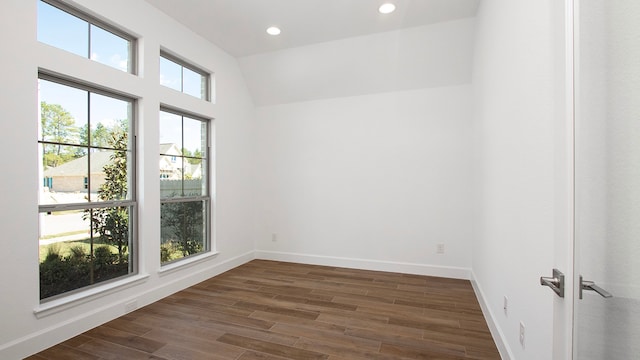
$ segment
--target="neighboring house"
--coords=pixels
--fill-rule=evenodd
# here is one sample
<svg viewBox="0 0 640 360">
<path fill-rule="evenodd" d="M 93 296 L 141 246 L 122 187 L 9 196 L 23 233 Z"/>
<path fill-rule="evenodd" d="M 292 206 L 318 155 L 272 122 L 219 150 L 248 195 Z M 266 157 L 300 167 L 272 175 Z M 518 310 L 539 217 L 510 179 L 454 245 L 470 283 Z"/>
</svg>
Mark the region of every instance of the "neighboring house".
<svg viewBox="0 0 640 360">
<path fill-rule="evenodd" d="M 73 160 L 56 167 L 52 167 L 45 170 L 43 174 L 43 178 L 44 187 L 55 192 L 87 192 L 89 184 L 89 177 L 90 175 L 91 192 L 95 193 L 105 181 L 104 166 L 110 162 L 111 152 L 93 152 L 90 157 L 84 156 Z M 161 155 L 159 164 L 160 176 L 161 180 L 182 180 L 183 173 L 190 178 L 201 178 L 201 165 L 185 162 L 184 168 L 181 157 L 182 153 L 176 144 L 169 143 L 167 144 L 160 144 L 160 153 Z M 87 170 L 90 159 L 90 171 Z"/>
<path fill-rule="evenodd" d="M 182 179 L 183 167 L 181 159 L 179 158 L 182 154 L 181 150 L 180 150 L 176 144 L 172 143 L 167 143 L 163 144 L 160 144 L 160 152 L 161 156 L 160 161 L 160 179 L 177 180 Z"/>
<path fill-rule="evenodd" d="M 165 144 L 160 144 L 160 181 L 161 179 L 160 191 L 162 197 L 171 197 L 177 194 L 197 195 L 202 194 L 202 189 L 203 185 L 202 178 L 202 164 L 190 164 L 185 158 L 183 163 L 182 153 L 175 143 L 167 143 Z"/>
<path fill-rule="evenodd" d="M 188 174 L 189 174 L 191 179 L 198 179 L 202 178 L 202 165 L 201 163 L 199 164 L 187 164 L 189 165 L 187 169 L 186 170 Z"/>
<path fill-rule="evenodd" d="M 44 186 L 55 192 L 86 192 L 88 189 L 90 175 L 92 192 L 96 192 L 105 181 L 104 167 L 110 160 L 111 152 L 93 152 L 90 157 L 86 155 L 68 162 L 56 167 L 47 168 L 44 172 Z M 87 169 L 90 161 L 90 167 L 88 172 Z"/>
</svg>

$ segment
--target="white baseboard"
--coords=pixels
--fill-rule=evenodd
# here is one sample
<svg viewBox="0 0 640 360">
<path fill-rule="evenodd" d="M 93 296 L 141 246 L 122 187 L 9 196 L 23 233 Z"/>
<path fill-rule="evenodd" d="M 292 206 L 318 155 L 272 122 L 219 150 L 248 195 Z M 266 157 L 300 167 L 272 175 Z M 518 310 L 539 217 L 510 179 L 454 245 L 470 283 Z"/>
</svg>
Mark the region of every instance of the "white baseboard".
<svg viewBox="0 0 640 360">
<path fill-rule="evenodd" d="M 374 260 L 364 259 L 316 255 L 256 250 L 255 255 L 256 259 L 301 263 L 313 265 L 334 266 L 339 267 L 378 271 L 403 273 L 410 274 L 452 278 L 461 279 L 470 280 L 470 268 L 441 266 L 421 264 L 400 262 Z"/>
<path fill-rule="evenodd" d="M 131 295 L 110 304 L 93 309 L 89 312 L 85 312 L 69 319 L 25 336 L 5 344 L 0 344 L 0 359 L 20 359 L 47 348 L 65 340 L 89 330 L 94 327 L 112 320 L 125 314 L 127 305 L 133 301 L 137 302 L 137 308 L 142 307 L 159 300 L 176 292 L 239 266 L 254 259 L 254 251 L 250 251 L 211 266 L 174 278 L 153 289 L 146 289 L 139 294 Z"/>
<path fill-rule="evenodd" d="M 506 341 L 503 333 L 499 327 L 495 317 L 488 304 L 480 285 L 476 282 L 475 274 L 471 270 L 471 283 L 489 328 L 497 347 L 501 357 L 504 360 L 510 360 L 515 359 Z"/>
</svg>

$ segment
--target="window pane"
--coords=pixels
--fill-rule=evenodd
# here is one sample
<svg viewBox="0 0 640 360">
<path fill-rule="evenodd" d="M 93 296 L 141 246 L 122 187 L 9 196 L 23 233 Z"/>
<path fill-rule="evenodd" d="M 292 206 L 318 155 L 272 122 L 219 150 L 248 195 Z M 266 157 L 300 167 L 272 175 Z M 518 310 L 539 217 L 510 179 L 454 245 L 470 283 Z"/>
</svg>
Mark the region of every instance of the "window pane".
<svg viewBox="0 0 640 360">
<path fill-rule="evenodd" d="M 183 128 L 184 133 L 183 138 L 184 138 L 183 153 L 186 156 L 203 157 L 204 150 L 206 149 L 206 143 L 207 139 L 206 135 L 206 123 L 202 121 L 184 117 Z"/>
<path fill-rule="evenodd" d="M 46 257 L 46 253 L 42 253 L 49 245 L 69 241 L 82 241 L 90 238 L 90 222 L 88 218 L 85 218 L 85 214 L 84 210 L 76 210 L 72 211 L 63 211 L 48 213 L 39 213 L 40 231 L 40 240 L 39 242 L 41 250 L 40 255 L 40 262 L 44 261 Z"/>
<path fill-rule="evenodd" d="M 87 91 L 45 80 L 40 80 L 41 115 L 39 140 L 42 169 L 40 172 L 42 183 L 40 194 L 41 204 L 75 203 L 87 201 L 91 193 L 91 201 L 120 200 L 129 199 L 128 186 L 131 182 L 129 169 L 132 165 L 131 156 L 131 147 L 128 133 L 132 116 L 132 101 L 127 101 Z M 94 146 L 99 148 L 122 149 L 129 149 L 129 152 L 106 152 L 102 149 L 95 149 Z M 108 179 L 112 179 L 108 189 L 101 190 Z M 68 146 L 68 144 L 78 144 L 78 146 Z"/>
<path fill-rule="evenodd" d="M 183 92 L 192 96 L 202 99 L 206 99 L 206 78 L 200 74 L 185 67 L 183 67 Z"/>
<path fill-rule="evenodd" d="M 191 202 L 169 203 L 165 203 L 161 204 L 161 261 L 163 264 L 181 258 L 207 251 L 206 236 L 206 217 L 207 201 L 189 201 Z"/>
<path fill-rule="evenodd" d="M 203 100 L 208 100 L 208 75 L 203 71 L 194 71 L 190 65 L 186 65 L 180 61 L 172 61 L 162 55 L 160 57 L 160 84 Z"/>
<path fill-rule="evenodd" d="M 57 8 L 43 2 L 39 0 L 38 5 L 37 37 L 39 41 L 84 57 L 88 57 L 88 24 L 87 22 Z"/>
<path fill-rule="evenodd" d="M 182 66 L 178 64 L 163 57 L 160 57 L 160 84 L 178 91 L 182 91 Z"/>
<path fill-rule="evenodd" d="M 39 129 L 39 140 L 60 143 L 87 145 L 87 125 L 88 121 L 87 108 L 87 100 L 88 92 L 80 89 L 55 83 L 50 81 L 39 79 L 39 94 L 41 117 Z"/>
<path fill-rule="evenodd" d="M 182 117 L 176 114 L 160 111 L 159 123 L 160 139 L 160 154 L 170 154 L 181 155 L 182 141 Z M 176 147 L 174 150 L 171 145 Z"/>
<path fill-rule="evenodd" d="M 39 41 L 58 48 L 107 65 L 126 72 L 133 72 L 131 61 L 132 57 L 132 41 L 115 34 L 96 25 L 96 20 L 84 14 L 68 10 L 79 15 L 77 16 L 42 1 L 38 1 L 37 37 Z"/>
<path fill-rule="evenodd" d="M 63 211 L 48 213 L 40 213 L 40 237 L 39 241 L 40 255 L 40 300 L 131 273 L 130 248 L 131 244 L 130 217 L 132 207 L 117 207 L 75 211 Z"/>
<path fill-rule="evenodd" d="M 113 149 L 130 149 L 128 134 L 131 115 L 131 102 L 102 95 L 100 94 L 90 93 L 90 120 L 92 132 L 91 135 L 91 146 L 112 148 Z"/>
<path fill-rule="evenodd" d="M 160 156 L 160 184 L 161 198 L 178 197 L 183 196 L 182 165 L 183 160 L 182 157 L 172 156 Z"/>
<path fill-rule="evenodd" d="M 92 201 L 108 201 L 129 199 L 129 166 L 131 155 L 131 151 L 119 151 L 103 150 L 101 151 L 95 151 L 90 153 L 89 158 L 91 163 L 90 190 Z"/>
<path fill-rule="evenodd" d="M 126 72 L 131 71 L 129 62 L 130 54 L 130 41 L 94 25 L 91 25 L 90 31 L 91 37 L 91 53 L 90 58 L 93 60 Z"/>
<path fill-rule="evenodd" d="M 207 188 L 206 169 L 207 164 L 206 160 L 185 159 L 185 169 L 184 192 L 184 196 L 204 196 L 208 195 L 206 188 Z"/>
<path fill-rule="evenodd" d="M 42 164 L 42 172 L 39 173 L 42 180 L 42 185 L 39 196 L 41 205 L 76 203 L 87 202 L 88 191 L 84 186 L 84 178 L 88 176 L 88 159 L 86 155 L 86 148 L 78 146 L 70 146 L 46 144 L 39 146 L 41 152 Z"/>
<path fill-rule="evenodd" d="M 82 158 L 86 155 L 86 147 L 80 146 L 69 146 L 57 144 L 43 144 L 41 149 L 43 150 L 42 157 L 44 170 L 49 172 L 45 174 L 58 174 L 68 176 L 72 174 L 87 175 L 87 170 L 86 165 L 82 165 L 83 159 L 86 164 L 86 158 Z"/>
</svg>

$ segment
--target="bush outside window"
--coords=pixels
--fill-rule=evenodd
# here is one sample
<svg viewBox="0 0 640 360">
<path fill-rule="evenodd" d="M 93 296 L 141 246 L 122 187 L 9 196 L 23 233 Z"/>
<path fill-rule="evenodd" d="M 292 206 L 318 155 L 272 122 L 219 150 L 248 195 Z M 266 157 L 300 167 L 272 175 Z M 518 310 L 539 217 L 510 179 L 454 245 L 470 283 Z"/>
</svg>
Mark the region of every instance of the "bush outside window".
<svg viewBox="0 0 640 360">
<path fill-rule="evenodd" d="M 70 292 L 134 273 L 136 268 L 134 261 L 135 184 L 134 179 L 135 158 L 133 128 L 133 100 L 40 73 L 38 82 L 40 113 L 38 143 L 40 158 L 38 166 L 40 179 L 39 203 L 40 300 L 48 300 Z"/>
<path fill-rule="evenodd" d="M 209 152 L 209 121 L 170 110 L 163 109 L 160 113 L 160 180 L 161 202 L 161 244 L 160 255 L 162 265 L 210 250 L 210 228 L 209 215 L 210 203 L 208 169 L 210 165 Z"/>
</svg>

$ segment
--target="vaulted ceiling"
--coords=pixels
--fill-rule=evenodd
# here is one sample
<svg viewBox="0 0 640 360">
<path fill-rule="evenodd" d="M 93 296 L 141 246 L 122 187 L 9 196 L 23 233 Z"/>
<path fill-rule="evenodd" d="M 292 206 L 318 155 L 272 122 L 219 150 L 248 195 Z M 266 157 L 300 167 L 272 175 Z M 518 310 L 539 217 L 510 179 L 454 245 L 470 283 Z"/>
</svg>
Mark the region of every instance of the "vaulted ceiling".
<svg viewBox="0 0 640 360">
<path fill-rule="evenodd" d="M 480 0 L 178 0 L 145 0 L 235 57 L 239 57 L 352 37 L 372 34 L 471 17 L 475 16 Z M 386 2 L 393 2 L 397 8 L 395 12 L 385 15 L 378 13 L 378 6 Z M 283 32 L 275 37 L 267 34 L 266 29 L 270 26 L 278 26 Z"/>
</svg>

